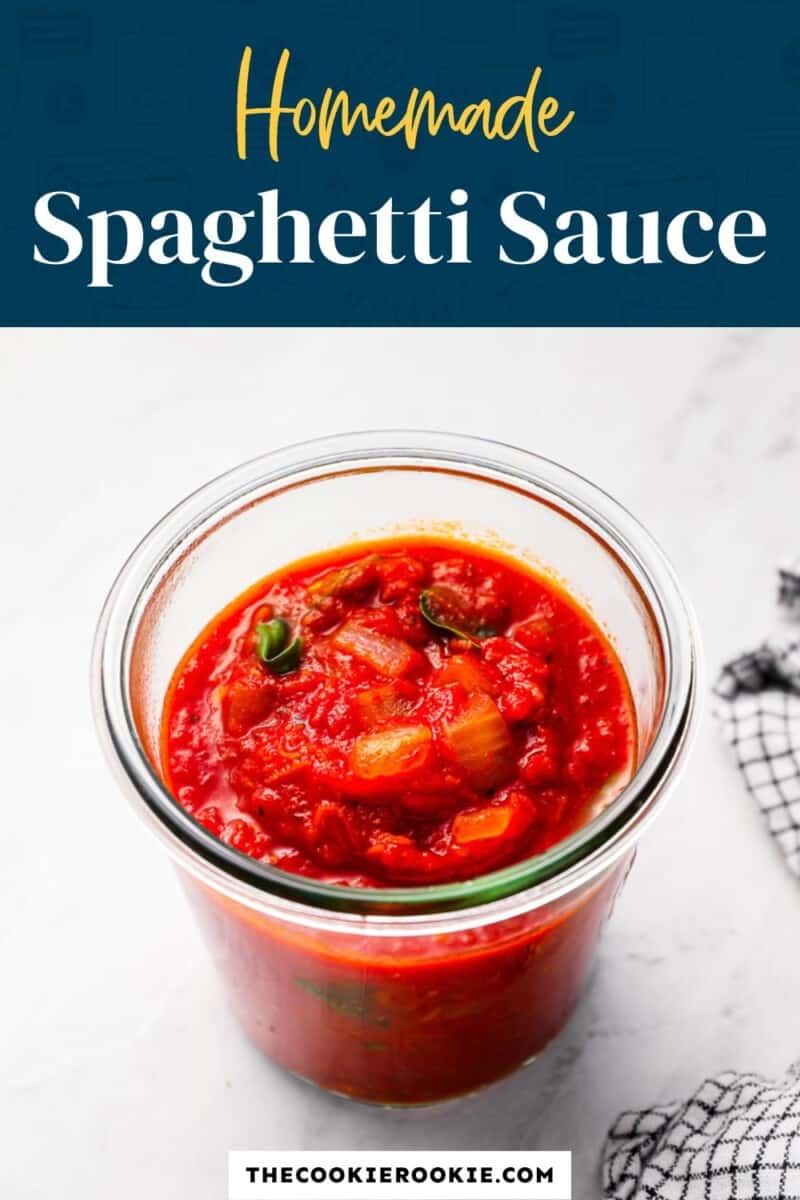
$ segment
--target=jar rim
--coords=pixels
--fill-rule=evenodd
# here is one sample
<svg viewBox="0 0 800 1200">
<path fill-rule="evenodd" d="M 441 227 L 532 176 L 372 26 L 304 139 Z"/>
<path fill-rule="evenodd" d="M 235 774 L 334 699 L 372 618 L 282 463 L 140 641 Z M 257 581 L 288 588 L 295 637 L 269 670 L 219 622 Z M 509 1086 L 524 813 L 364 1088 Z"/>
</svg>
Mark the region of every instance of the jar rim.
<svg viewBox="0 0 800 1200">
<path fill-rule="evenodd" d="M 699 645 L 694 616 L 667 558 L 651 535 L 625 508 L 596 485 L 552 460 L 498 441 L 439 432 L 408 430 L 378 430 L 335 435 L 281 447 L 224 473 L 181 500 L 144 537 L 122 567 L 104 604 L 95 636 L 92 673 L 94 710 L 101 743 L 123 787 L 181 865 L 210 887 L 251 908 L 297 922 L 331 928 L 355 918 L 371 933 L 397 933 L 398 922 L 409 929 L 435 918 L 449 930 L 471 922 L 477 909 L 483 924 L 541 905 L 581 886 L 618 860 L 640 835 L 683 759 L 693 729 L 698 689 Z M 494 871 L 455 883 L 395 888 L 353 888 L 300 876 L 246 856 L 222 842 L 192 818 L 169 793 L 149 757 L 136 724 L 131 695 L 131 665 L 139 622 L 160 581 L 194 544 L 226 518 L 225 512 L 262 489 L 307 482 L 347 468 L 399 467 L 402 461 L 416 469 L 456 468 L 491 482 L 508 482 L 578 523 L 616 557 L 648 608 L 659 636 L 664 675 L 662 711 L 650 746 L 620 794 L 585 825 L 543 853 Z"/>
</svg>

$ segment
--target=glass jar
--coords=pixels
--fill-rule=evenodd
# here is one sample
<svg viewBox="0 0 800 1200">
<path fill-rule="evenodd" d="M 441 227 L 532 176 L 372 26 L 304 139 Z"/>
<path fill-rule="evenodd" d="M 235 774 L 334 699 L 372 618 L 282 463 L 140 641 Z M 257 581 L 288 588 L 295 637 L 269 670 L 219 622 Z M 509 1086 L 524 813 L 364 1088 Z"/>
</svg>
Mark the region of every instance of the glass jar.
<svg viewBox="0 0 800 1200">
<path fill-rule="evenodd" d="M 636 842 L 673 784 L 694 724 L 697 684 L 697 642 L 690 610 L 662 553 L 640 524 L 604 492 L 555 463 L 509 446 L 456 435 L 387 431 L 337 436 L 282 449 L 222 475 L 179 504 L 149 533 L 127 561 L 111 590 L 98 627 L 93 675 L 98 731 L 121 786 L 173 856 L 241 1023 L 256 1045 L 289 1070 L 326 1089 L 386 1106 L 429 1103 L 477 1090 L 530 1061 L 561 1030 L 575 1007 L 598 937 L 633 858 Z M 352 889 L 306 878 L 249 858 L 216 839 L 175 802 L 161 782 L 159 724 L 168 681 L 187 646 L 220 609 L 259 578 L 294 560 L 339 545 L 407 534 L 442 535 L 501 549 L 555 578 L 586 606 L 611 639 L 629 679 L 637 721 L 636 770 L 629 780 L 601 798 L 584 827 L 544 853 L 475 879 L 439 886 Z"/>
</svg>

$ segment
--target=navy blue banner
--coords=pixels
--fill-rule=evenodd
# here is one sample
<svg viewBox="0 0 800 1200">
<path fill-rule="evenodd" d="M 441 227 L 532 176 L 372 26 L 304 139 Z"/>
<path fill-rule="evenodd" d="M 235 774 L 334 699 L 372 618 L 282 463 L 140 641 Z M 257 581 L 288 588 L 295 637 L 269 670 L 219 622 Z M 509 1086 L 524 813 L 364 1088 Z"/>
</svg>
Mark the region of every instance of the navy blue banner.
<svg viewBox="0 0 800 1200">
<path fill-rule="evenodd" d="M 3 149 L 1 322 L 8 325 L 684 325 L 800 323 L 797 211 L 800 198 L 800 14 L 793 0 L 735 0 L 663 4 L 421 0 L 391 7 L 364 0 L 273 3 L 262 0 L 200 0 L 3 6 L 0 60 L 0 143 Z"/>
</svg>

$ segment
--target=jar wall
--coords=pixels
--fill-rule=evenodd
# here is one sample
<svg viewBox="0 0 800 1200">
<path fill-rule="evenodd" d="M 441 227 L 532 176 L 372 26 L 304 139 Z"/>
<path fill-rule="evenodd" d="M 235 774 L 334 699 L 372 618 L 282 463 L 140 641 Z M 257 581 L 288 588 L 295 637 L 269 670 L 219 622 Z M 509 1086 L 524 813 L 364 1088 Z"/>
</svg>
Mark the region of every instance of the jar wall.
<svg viewBox="0 0 800 1200">
<path fill-rule="evenodd" d="M 258 913 L 214 892 L 181 871 L 185 887 L 229 995 L 234 1012 L 249 1038 L 268 1056 L 293 1073 L 325 1089 L 375 1104 L 402 1105 L 430 1103 L 472 1092 L 512 1072 L 538 1054 L 565 1026 L 577 1003 L 598 939 L 633 857 L 631 851 L 601 877 L 552 903 L 489 925 L 476 924 L 452 933 L 418 931 L 393 937 L 362 934 L 356 925 L 342 933 L 299 926 Z"/>
</svg>

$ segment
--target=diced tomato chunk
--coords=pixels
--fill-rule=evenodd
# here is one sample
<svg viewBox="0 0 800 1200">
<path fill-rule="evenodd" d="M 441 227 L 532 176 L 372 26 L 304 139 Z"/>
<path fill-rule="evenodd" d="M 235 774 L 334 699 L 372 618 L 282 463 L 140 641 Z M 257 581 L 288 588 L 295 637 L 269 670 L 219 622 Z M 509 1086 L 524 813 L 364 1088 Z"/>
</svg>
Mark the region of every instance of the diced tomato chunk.
<svg viewBox="0 0 800 1200">
<path fill-rule="evenodd" d="M 507 638 L 494 638 L 486 642 L 483 653 L 487 663 L 495 666 L 502 674 L 503 687 L 498 696 L 498 703 L 503 716 L 513 723 L 522 723 L 535 717 L 545 705 L 550 668 L 546 660 L 540 655 L 531 653 Z"/>
<path fill-rule="evenodd" d="M 529 739 L 524 753 L 519 761 L 520 775 L 531 785 L 538 786 L 549 783 L 557 775 L 559 767 L 558 744 L 554 731 L 541 725 Z"/>
<path fill-rule="evenodd" d="M 521 724 L 531 719 L 541 711 L 544 705 L 546 697 L 543 688 L 535 682 L 519 682 L 511 685 L 498 699 L 500 710 L 505 718 L 513 723 Z"/>
<path fill-rule="evenodd" d="M 419 605 L 419 597 L 415 594 L 412 598 L 399 602 L 393 609 L 398 625 L 398 635 L 416 647 L 423 647 L 429 642 L 430 634 L 429 626 L 423 617 Z"/>
<path fill-rule="evenodd" d="M 241 736 L 268 716 L 273 702 L 273 689 L 270 681 L 262 671 L 256 674 L 235 680 L 224 689 L 222 696 L 222 710 L 223 722 L 226 732 L 235 737 Z"/>
<path fill-rule="evenodd" d="M 219 808 L 214 805 L 207 805 L 195 813 L 195 819 L 209 831 L 216 836 L 219 836 L 224 825 L 224 821 Z"/>
<path fill-rule="evenodd" d="M 353 817 L 343 805 L 330 800 L 323 800 L 315 809 L 310 828 L 311 839 L 315 851 L 322 861 L 332 866 L 341 866 L 351 861 L 357 856 L 361 842 Z"/>
<path fill-rule="evenodd" d="M 241 853 L 254 857 L 259 857 L 267 847 L 267 840 L 264 835 L 245 820 L 237 818 L 226 824 L 219 835 L 222 840 Z"/>
<path fill-rule="evenodd" d="M 475 615 L 479 626 L 496 633 L 506 624 L 510 607 L 510 599 L 506 583 L 495 571 L 478 572 L 472 562 L 465 558 L 445 560 L 434 565 L 433 576 L 435 582 L 451 588 L 458 593 L 462 603 Z"/>
<path fill-rule="evenodd" d="M 351 597 L 361 595 L 377 584 L 379 559 L 377 555 L 368 555 L 352 563 L 325 573 L 310 583 L 308 590 L 312 597 Z"/>
<path fill-rule="evenodd" d="M 380 599 L 386 603 L 391 603 L 407 598 L 412 592 L 417 594 L 427 581 L 429 572 L 426 564 L 410 556 L 393 555 L 382 558 L 378 564 L 377 570 L 380 580 Z"/>
<path fill-rule="evenodd" d="M 536 808 L 542 826 L 551 829 L 558 830 L 569 807 L 570 799 L 569 794 L 566 790 L 555 787 L 547 787 L 536 792 Z"/>
<path fill-rule="evenodd" d="M 365 857 L 371 868 L 407 882 L 419 882 L 428 881 L 435 876 L 436 861 L 429 851 L 421 850 L 409 836 L 384 833 L 376 836 L 367 849 Z M 442 866 L 446 870 L 447 866 L 446 861 L 442 859 Z"/>
<path fill-rule="evenodd" d="M 341 621 L 345 612 L 345 603 L 336 596 L 318 596 L 311 605 L 302 615 L 301 624 L 305 630 L 316 632 L 328 630 Z"/>
<path fill-rule="evenodd" d="M 603 783 L 615 770 L 621 769 L 625 762 L 624 741 L 617 726 L 601 715 L 583 722 L 579 733 L 567 751 L 567 772 L 573 781 L 582 785 Z"/>
<path fill-rule="evenodd" d="M 556 631 L 555 612 L 552 602 L 548 599 L 543 599 L 536 607 L 535 611 L 525 620 L 514 627 L 513 632 L 513 639 L 523 645 L 526 649 L 538 654 L 548 656 L 556 646 Z"/>
</svg>

